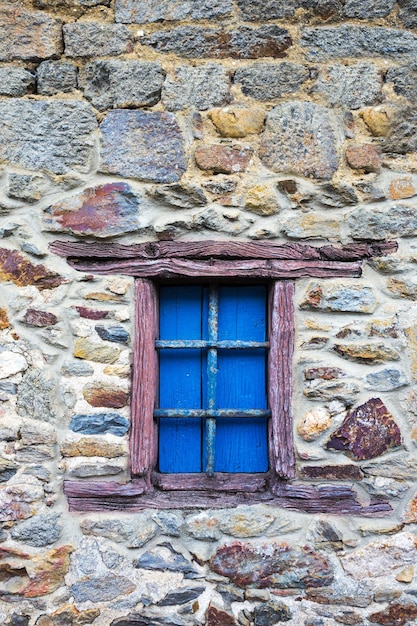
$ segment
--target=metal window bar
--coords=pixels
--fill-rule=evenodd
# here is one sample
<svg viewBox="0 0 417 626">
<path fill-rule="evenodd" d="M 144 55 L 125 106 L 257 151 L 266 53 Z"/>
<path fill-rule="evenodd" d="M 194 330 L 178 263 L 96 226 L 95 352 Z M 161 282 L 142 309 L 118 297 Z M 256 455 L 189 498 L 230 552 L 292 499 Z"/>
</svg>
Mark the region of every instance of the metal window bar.
<svg viewBox="0 0 417 626">
<path fill-rule="evenodd" d="M 214 476 L 215 456 L 216 418 L 222 417 L 237 418 L 271 417 L 271 411 L 267 409 L 263 410 L 257 409 L 216 409 L 217 368 L 217 349 L 246 349 L 269 348 L 269 342 L 244 341 L 236 340 L 218 340 L 218 284 L 210 284 L 209 289 L 208 318 L 208 340 L 156 340 L 155 347 L 159 349 L 208 348 L 207 365 L 207 409 L 154 409 L 154 417 L 159 418 L 163 417 L 174 418 L 206 418 L 206 455 L 207 459 L 205 473 L 210 477 Z"/>
</svg>

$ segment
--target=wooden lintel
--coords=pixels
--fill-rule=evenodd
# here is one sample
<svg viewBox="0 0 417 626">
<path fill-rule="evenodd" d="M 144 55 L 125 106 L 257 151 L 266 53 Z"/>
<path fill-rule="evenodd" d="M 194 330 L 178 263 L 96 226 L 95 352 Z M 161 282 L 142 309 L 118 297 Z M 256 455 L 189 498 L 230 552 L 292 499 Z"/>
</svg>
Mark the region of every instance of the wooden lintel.
<svg viewBox="0 0 417 626">
<path fill-rule="evenodd" d="M 201 260 L 211 258 L 216 259 L 269 259 L 292 260 L 317 260 L 352 261 L 390 254 L 396 251 L 398 246 L 395 241 L 354 242 L 341 247 L 329 245 L 315 247 L 307 244 L 293 243 L 282 244 L 267 242 L 230 241 L 224 242 L 219 241 L 167 242 L 149 242 L 138 244 L 127 244 L 96 242 L 83 242 L 61 241 L 57 240 L 51 243 L 49 247 L 52 252 L 62 257 L 75 257 L 81 262 L 90 259 L 110 259 L 114 261 L 126 259 L 137 260 L 152 260 L 176 258 Z"/>
</svg>

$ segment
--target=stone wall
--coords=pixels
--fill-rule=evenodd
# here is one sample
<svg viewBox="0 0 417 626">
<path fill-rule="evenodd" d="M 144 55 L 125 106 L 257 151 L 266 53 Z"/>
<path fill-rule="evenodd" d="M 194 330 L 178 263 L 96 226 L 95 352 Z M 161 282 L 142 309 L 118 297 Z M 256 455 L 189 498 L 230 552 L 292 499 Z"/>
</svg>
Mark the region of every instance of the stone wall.
<svg viewBox="0 0 417 626">
<path fill-rule="evenodd" d="M 416 2 L 410 0 L 11 0 L 0 6 L 0 522 L 0 622 L 8 626 L 152 626 L 241 626 L 370 624 L 417 625 L 417 492 L 417 306 L 417 225 Z M 290 510 L 270 503 L 226 509 L 69 512 L 62 480 L 127 482 L 130 378 L 134 332 L 133 279 L 121 276 L 102 277 L 73 270 L 47 247 L 55 239 L 133 243 L 152 241 L 239 240 L 341 245 L 397 239 L 399 252 L 365 262 L 362 278 L 296 280 L 296 333 L 293 406 L 298 485 L 334 485 L 351 489 L 360 514 L 372 503 L 385 503 L 378 514 L 334 515 Z"/>
</svg>

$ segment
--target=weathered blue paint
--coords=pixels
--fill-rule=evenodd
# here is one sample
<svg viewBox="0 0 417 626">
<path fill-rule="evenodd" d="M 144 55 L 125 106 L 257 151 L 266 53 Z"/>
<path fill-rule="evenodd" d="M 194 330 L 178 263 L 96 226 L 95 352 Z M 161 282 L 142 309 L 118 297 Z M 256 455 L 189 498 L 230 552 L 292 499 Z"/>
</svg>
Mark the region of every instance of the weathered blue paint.
<svg viewBox="0 0 417 626">
<path fill-rule="evenodd" d="M 160 387 L 159 408 L 155 410 L 155 416 L 159 421 L 159 470 L 163 472 L 206 472 L 209 476 L 216 472 L 265 472 L 268 468 L 267 439 L 267 423 L 270 412 L 267 407 L 266 384 L 266 306 L 267 294 L 265 286 L 194 286 L 162 287 L 160 291 L 160 337 L 155 344 L 160 352 Z"/>
<path fill-rule="evenodd" d="M 100 413 L 96 414 L 77 414 L 72 417 L 69 427 L 72 431 L 87 434 L 112 434 L 118 436 L 123 436 L 129 430 L 129 421 L 118 413 Z"/>
</svg>

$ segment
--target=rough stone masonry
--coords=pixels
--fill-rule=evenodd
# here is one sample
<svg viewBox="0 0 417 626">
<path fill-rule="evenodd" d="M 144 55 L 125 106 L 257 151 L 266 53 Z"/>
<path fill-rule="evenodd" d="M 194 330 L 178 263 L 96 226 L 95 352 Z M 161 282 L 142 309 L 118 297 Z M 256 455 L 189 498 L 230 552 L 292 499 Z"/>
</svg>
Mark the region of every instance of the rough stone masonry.
<svg viewBox="0 0 417 626">
<path fill-rule="evenodd" d="M 266 626 L 417 625 L 417 122 L 417 3 L 408 0 L 4 0 L 0 8 L 0 623 L 6 626 Z M 299 506 L 287 508 L 270 501 L 233 507 L 145 508 L 136 513 L 113 509 L 72 513 L 63 491 L 63 481 L 129 484 L 129 440 L 134 313 L 133 278 L 78 272 L 48 247 L 55 240 L 122 243 L 206 241 L 292 243 L 341 247 L 397 240 L 398 252 L 365 260 L 361 277 L 296 280 L 293 417 Z M 325 503 L 306 510 L 305 493 L 325 494 L 330 487 L 354 499 L 356 512 L 327 513 Z M 363 513 L 382 502 L 377 516 Z"/>
</svg>

